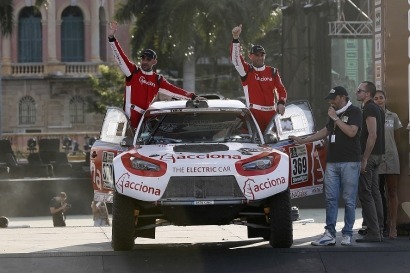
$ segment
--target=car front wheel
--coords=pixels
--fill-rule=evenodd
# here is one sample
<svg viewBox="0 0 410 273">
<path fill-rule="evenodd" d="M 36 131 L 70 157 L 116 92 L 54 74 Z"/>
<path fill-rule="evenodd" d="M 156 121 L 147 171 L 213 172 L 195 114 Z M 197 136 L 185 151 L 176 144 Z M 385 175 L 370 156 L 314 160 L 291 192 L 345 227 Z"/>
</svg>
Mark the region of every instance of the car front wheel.
<svg viewBox="0 0 410 273">
<path fill-rule="evenodd" d="M 134 243 L 135 220 L 134 215 L 134 208 L 133 199 L 115 192 L 114 193 L 113 200 L 112 215 L 113 219 L 112 224 L 112 248 L 116 251 L 128 251 L 133 249 Z"/>
<path fill-rule="evenodd" d="M 293 231 L 291 213 L 291 204 L 289 188 L 285 191 L 270 197 L 269 200 L 270 213 L 269 211 L 270 225 L 271 233 L 269 242 L 272 247 L 277 248 L 288 248 L 292 246 L 293 242 Z"/>
</svg>

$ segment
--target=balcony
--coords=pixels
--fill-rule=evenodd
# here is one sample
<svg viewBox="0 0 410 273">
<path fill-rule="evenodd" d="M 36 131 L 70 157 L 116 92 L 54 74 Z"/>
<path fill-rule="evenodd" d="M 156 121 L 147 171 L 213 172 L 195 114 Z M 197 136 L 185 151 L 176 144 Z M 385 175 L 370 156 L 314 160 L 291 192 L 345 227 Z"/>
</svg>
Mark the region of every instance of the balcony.
<svg viewBox="0 0 410 273">
<path fill-rule="evenodd" d="M 33 78 L 58 77 L 87 77 L 90 75 L 98 75 L 99 73 L 98 67 L 103 63 L 92 63 L 81 62 L 77 63 L 49 63 L 51 64 L 43 63 L 21 63 L 3 64 L 1 67 L 1 73 L 4 78 Z"/>
</svg>

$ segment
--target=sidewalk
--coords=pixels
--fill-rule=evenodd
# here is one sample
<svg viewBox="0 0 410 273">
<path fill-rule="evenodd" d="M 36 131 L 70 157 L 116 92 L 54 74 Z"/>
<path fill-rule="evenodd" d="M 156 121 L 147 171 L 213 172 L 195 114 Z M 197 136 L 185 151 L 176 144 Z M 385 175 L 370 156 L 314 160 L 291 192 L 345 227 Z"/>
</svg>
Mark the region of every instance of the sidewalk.
<svg viewBox="0 0 410 273">
<path fill-rule="evenodd" d="M 111 227 L 93 227 L 92 215 L 67 215 L 67 228 L 53 228 L 51 217 L 35 217 L 11 218 L 9 228 L 0 230 L 0 254 L 11 253 L 24 253 L 70 251 L 76 252 L 85 250 L 90 251 L 112 251 L 110 246 L 111 236 Z M 138 245 L 185 244 L 194 244 L 232 242 L 254 242 L 256 239 L 248 239 L 246 227 L 237 225 L 221 226 L 202 226 L 180 227 L 171 225 L 156 228 L 156 239 L 137 238 L 135 242 Z M 315 247 L 309 244 L 324 232 L 325 209 L 299 209 L 300 220 L 294 222 L 294 243 L 292 248 L 300 248 L 315 249 L 324 247 Z M 384 248 L 388 247 L 405 248 L 410 248 L 410 242 L 408 237 L 399 237 L 395 240 L 386 239 L 380 243 L 364 243 L 358 244 L 353 241 L 352 247 L 340 246 L 341 235 L 340 231 L 343 226 L 343 209 L 339 209 L 337 228 L 338 234 L 336 248 L 358 248 L 363 247 Z M 356 221 L 354 226 L 355 234 L 353 240 L 357 235 L 357 231 L 361 226 L 362 220 L 360 208 L 356 212 Z M 270 247 L 266 241 L 259 241 L 258 246 Z"/>
<path fill-rule="evenodd" d="M 381 273 L 389 272 L 400 273 L 410 273 L 410 241 L 408 237 L 399 237 L 395 240 L 386 239 L 379 243 L 355 243 L 351 246 L 340 246 L 343 212 L 340 208 L 337 226 L 338 234 L 336 246 L 318 247 L 311 246 L 310 243 L 324 232 L 325 209 L 299 209 L 301 220 L 294 222 L 294 245 L 289 249 L 273 249 L 267 242 L 260 239 L 248 239 L 245 226 L 230 225 L 226 226 L 200 226 L 188 227 L 166 226 L 157 228 L 156 239 L 136 238 L 134 250 L 129 252 L 113 252 L 111 246 L 111 227 L 93 227 L 92 215 L 67 216 L 67 228 L 54 228 L 50 217 L 10 218 L 10 228 L 0 229 L 0 273 L 12 273 L 39 272 L 46 273 L 85 272 L 89 273 L 124 272 L 176 272 L 180 273 L 197 272 L 227 272 L 314 273 L 364 272 Z M 356 212 L 355 237 L 362 222 L 361 211 L 359 208 Z"/>
</svg>

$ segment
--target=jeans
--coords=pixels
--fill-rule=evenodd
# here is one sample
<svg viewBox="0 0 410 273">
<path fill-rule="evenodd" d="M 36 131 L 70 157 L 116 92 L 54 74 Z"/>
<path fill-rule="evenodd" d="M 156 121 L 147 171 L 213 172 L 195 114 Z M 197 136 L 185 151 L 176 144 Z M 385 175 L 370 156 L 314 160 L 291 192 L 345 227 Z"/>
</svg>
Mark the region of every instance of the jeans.
<svg viewBox="0 0 410 273">
<path fill-rule="evenodd" d="M 360 169 L 360 162 L 338 162 L 336 163 L 327 163 L 326 167 L 324 183 L 325 188 L 326 208 L 326 224 L 325 229 L 329 231 L 336 238 L 336 229 L 335 229 L 338 213 L 338 202 L 340 193 L 341 191 L 345 206 L 344 225 L 342 232 L 343 235 L 353 236 L 353 227 L 355 220 L 356 198 L 357 198 Z"/>
<path fill-rule="evenodd" d="M 380 164 L 381 160 L 381 155 L 371 155 L 367 161 L 366 172 L 360 174 L 359 191 L 359 198 L 362 208 L 363 218 L 366 224 L 367 228 L 367 233 L 371 236 L 375 237 L 379 237 L 383 228 L 383 208 L 382 201 L 380 193 L 377 169 Z"/>
</svg>

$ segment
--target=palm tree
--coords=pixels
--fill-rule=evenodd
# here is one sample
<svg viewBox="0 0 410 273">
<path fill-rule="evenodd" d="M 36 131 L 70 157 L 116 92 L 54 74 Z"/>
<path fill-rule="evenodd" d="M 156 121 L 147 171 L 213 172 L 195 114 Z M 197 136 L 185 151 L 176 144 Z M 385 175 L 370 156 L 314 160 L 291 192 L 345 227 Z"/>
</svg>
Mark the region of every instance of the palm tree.
<svg viewBox="0 0 410 273">
<path fill-rule="evenodd" d="M 4 0 L 0 2 L 0 27 L 1 35 L 6 36 L 10 35 L 12 31 L 13 21 L 13 16 L 14 8 L 13 1 L 11 0 Z"/>
<path fill-rule="evenodd" d="M 195 65 L 198 58 L 205 57 L 215 63 L 219 57 L 229 57 L 229 44 L 232 38 L 231 29 L 236 25 L 243 23 L 244 31 L 240 38 L 248 43 L 262 39 L 274 25 L 280 23 L 279 15 L 271 10 L 272 0 L 249 1 L 245 0 L 169 0 L 165 1 L 159 0 L 129 0 L 118 7 L 115 18 L 121 23 L 134 21 L 131 44 L 133 57 L 138 56 L 138 52 L 144 48 L 151 47 L 157 49 L 161 61 L 161 65 L 168 66 L 173 63 L 181 65 L 182 59 L 184 75 L 184 87 L 191 90 L 195 90 Z"/>
<path fill-rule="evenodd" d="M 7 36 L 11 34 L 13 30 L 14 16 L 14 7 L 13 0 L 1 0 L 0 3 L 0 32 L 2 36 Z M 36 8 L 47 4 L 49 0 L 36 0 L 35 4 Z"/>
</svg>

